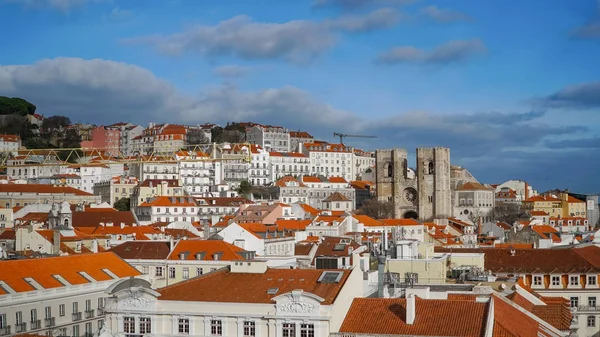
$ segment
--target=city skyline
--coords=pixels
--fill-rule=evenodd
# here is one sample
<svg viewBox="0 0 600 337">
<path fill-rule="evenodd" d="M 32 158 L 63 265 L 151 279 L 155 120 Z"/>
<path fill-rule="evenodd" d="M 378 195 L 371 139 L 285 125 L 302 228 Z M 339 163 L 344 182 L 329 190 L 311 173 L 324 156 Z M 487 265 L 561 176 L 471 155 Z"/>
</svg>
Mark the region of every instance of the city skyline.
<svg viewBox="0 0 600 337">
<path fill-rule="evenodd" d="M 323 140 L 334 141 L 333 131 L 379 136 L 373 140 L 349 139 L 347 144 L 367 149 L 407 147 L 414 162 L 414 148 L 422 146 L 449 146 L 453 163 L 466 167 L 482 182 L 499 183 L 508 179 L 524 179 L 541 191 L 558 187 L 580 192 L 598 192 L 600 185 L 592 171 L 600 154 L 600 138 L 596 131 L 600 122 L 600 74 L 593 71 L 600 56 L 600 2 L 530 1 L 516 8 L 506 1 L 490 1 L 483 5 L 470 1 L 348 0 L 228 2 L 226 6 L 216 1 L 170 1 L 145 7 L 133 1 L 36 0 L 0 0 L 0 20 L 5 31 L 19 30 L 6 38 L 0 60 L 0 95 L 24 97 L 38 106 L 38 113 L 67 115 L 74 121 L 110 124 L 120 121 L 186 123 L 253 121 L 304 130 Z"/>
</svg>

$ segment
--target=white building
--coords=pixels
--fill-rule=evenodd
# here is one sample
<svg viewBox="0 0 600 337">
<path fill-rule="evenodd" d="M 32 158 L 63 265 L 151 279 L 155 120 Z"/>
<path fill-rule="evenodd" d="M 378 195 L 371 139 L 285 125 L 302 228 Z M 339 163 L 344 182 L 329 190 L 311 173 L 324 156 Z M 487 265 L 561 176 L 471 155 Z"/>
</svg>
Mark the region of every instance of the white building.
<svg viewBox="0 0 600 337">
<path fill-rule="evenodd" d="M 467 182 L 457 187 L 454 193 L 453 204 L 454 202 L 453 213 L 454 217 L 463 221 L 467 221 L 472 223 L 480 221 L 483 222 L 489 222 L 493 220 L 493 213 L 495 205 L 495 191 L 493 188 L 485 186 L 479 183 Z"/>
<path fill-rule="evenodd" d="M 299 152 L 300 146 L 300 144 L 305 143 L 311 143 L 314 141 L 314 137 L 308 133 L 304 131 L 291 131 L 289 132 L 290 136 L 290 151 L 297 152 Z"/>
<path fill-rule="evenodd" d="M 0 134 L 0 152 L 7 154 L 9 153 L 15 156 L 18 154 L 18 151 L 21 147 L 21 141 L 20 136 L 16 135 L 2 134 Z"/>
<path fill-rule="evenodd" d="M 142 135 L 144 128 L 141 126 L 128 123 L 124 125 L 119 125 L 120 135 L 119 147 L 122 155 L 125 156 L 130 156 L 134 154 L 134 150 L 133 139 L 137 137 Z"/>
<path fill-rule="evenodd" d="M 322 175 L 326 177 L 332 177 L 339 176 L 349 181 L 355 179 L 353 167 L 354 162 L 352 149 L 342 144 L 331 144 L 324 142 L 319 142 L 315 141 L 314 143 L 305 143 L 300 146 L 301 150 L 300 152 L 309 156 L 311 168 L 311 174 L 316 175 Z"/>
<path fill-rule="evenodd" d="M 254 251 L 257 255 L 262 257 L 269 256 L 293 256 L 295 240 L 294 236 L 285 236 L 276 234 L 272 235 L 268 235 L 269 231 L 266 226 L 258 223 L 240 223 L 232 222 L 217 233 L 224 241 L 249 251 Z"/>
<path fill-rule="evenodd" d="M 150 162 L 133 163 L 129 165 L 130 169 L 130 175 L 137 177 L 139 181 L 144 181 L 148 179 L 154 179 L 152 180 L 161 179 L 170 179 L 179 180 L 179 165 L 176 161 L 160 162 Z"/>
<path fill-rule="evenodd" d="M 94 184 L 103 181 L 108 180 L 116 176 L 122 176 L 124 173 L 124 167 L 122 163 L 101 163 L 97 164 L 77 164 L 68 166 L 63 173 L 77 175 L 81 177 L 80 181 L 81 185 L 79 188 L 83 191 L 90 193 L 94 193 Z"/>
<path fill-rule="evenodd" d="M 283 177 L 288 176 L 298 177 L 304 175 L 310 174 L 310 159 L 306 154 L 295 152 L 269 152 L 271 181 L 275 181 Z"/>
<path fill-rule="evenodd" d="M 353 299 L 363 295 L 363 272 L 359 267 L 349 270 L 268 269 L 262 264 L 250 262 L 230 266 L 191 280 L 153 291 L 147 281 L 118 282 L 109 291 L 110 297 L 106 302 L 107 322 L 105 336 L 154 334 L 163 336 L 184 335 L 204 336 L 325 337 L 339 329 Z"/>
<path fill-rule="evenodd" d="M 152 223 L 159 222 L 171 222 L 176 221 L 191 222 L 195 222 L 199 220 L 197 203 L 193 198 L 184 196 L 158 196 L 140 204 L 136 207 L 135 211 L 139 221 Z"/>
<path fill-rule="evenodd" d="M 509 180 L 505 182 L 496 186 L 495 191 L 496 193 L 501 192 L 503 188 L 508 188 L 516 192 L 516 201 L 523 201 L 531 197 L 538 195 L 538 192 L 531 187 L 527 182 L 520 180 Z"/>
<path fill-rule="evenodd" d="M 17 260 L 0 260 L 0 336 L 10 336 L 18 334 L 57 336 L 91 336 L 104 325 L 104 303 L 105 291 L 117 281 L 124 280 L 141 275 L 137 270 L 112 253 L 98 253 L 57 257 Z"/>
<path fill-rule="evenodd" d="M 211 186 L 215 186 L 222 181 L 223 174 L 222 167 L 222 162 L 211 160 L 207 154 L 199 151 L 178 151 L 175 156 L 179 165 L 179 174 L 181 185 L 189 195 L 198 196 L 205 195 L 210 192 Z"/>
<path fill-rule="evenodd" d="M 253 185 L 260 186 L 269 185 L 272 181 L 272 177 L 269 158 L 270 158 L 269 153 L 260 146 L 251 146 L 251 161 L 249 169 L 248 176 L 249 182 Z"/>
<path fill-rule="evenodd" d="M 365 151 L 358 149 L 353 149 L 352 154 L 353 161 L 352 170 L 352 180 L 365 180 L 365 178 L 370 178 L 369 172 L 366 171 L 372 170 L 376 163 L 376 159 L 374 153 Z"/>
<path fill-rule="evenodd" d="M 231 144 L 225 143 L 221 149 L 219 149 L 220 153 L 218 156 L 223 159 L 223 181 L 232 188 L 237 188 L 242 181 L 248 181 L 250 165 L 249 161 L 239 157 L 248 155 L 251 153 L 258 153 L 257 145 L 253 145 L 247 146 L 243 144 Z"/>
<path fill-rule="evenodd" d="M 248 143 L 258 145 L 267 151 L 288 152 L 290 151 L 290 137 L 289 130 L 279 126 L 261 125 L 256 124 L 246 130 L 246 139 Z"/>
<path fill-rule="evenodd" d="M 352 202 L 352 207 L 354 210 L 356 197 L 355 196 L 356 192 L 354 188 L 350 186 L 349 182 L 341 177 L 335 177 L 325 178 L 321 176 L 304 176 L 300 179 L 302 184 L 308 187 L 308 199 L 307 203 L 311 206 L 321 210 L 326 206 L 324 201 L 334 193 L 339 193 L 341 194 Z"/>
</svg>

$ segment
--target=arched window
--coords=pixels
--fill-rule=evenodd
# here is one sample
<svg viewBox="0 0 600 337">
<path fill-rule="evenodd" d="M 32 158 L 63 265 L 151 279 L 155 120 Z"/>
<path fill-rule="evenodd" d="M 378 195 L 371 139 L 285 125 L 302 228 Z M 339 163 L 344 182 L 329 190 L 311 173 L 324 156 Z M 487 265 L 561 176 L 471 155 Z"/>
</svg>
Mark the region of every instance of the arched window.
<svg viewBox="0 0 600 337">
<path fill-rule="evenodd" d="M 387 177 L 393 177 L 393 165 L 392 163 L 388 163 L 387 166 Z"/>
<path fill-rule="evenodd" d="M 431 161 L 428 165 L 428 174 L 434 174 L 434 163 L 432 162 Z"/>
<path fill-rule="evenodd" d="M 65 227 L 69 227 L 69 219 L 64 219 L 64 225 Z"/>
</svg>

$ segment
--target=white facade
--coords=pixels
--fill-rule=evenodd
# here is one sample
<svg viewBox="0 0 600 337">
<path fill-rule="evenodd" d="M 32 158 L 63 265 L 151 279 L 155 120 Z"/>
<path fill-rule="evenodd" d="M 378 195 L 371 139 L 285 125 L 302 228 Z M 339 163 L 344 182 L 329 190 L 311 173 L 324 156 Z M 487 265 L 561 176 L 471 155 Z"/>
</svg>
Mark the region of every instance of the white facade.
<svg viewBox="0 0 600 337">
<path fill-rule="evenodd" d="M 497 186 L 495 190 L 496 193 L 500 192 L 504 187 L 514 190 L 516 193 L 516 201 L 523 201 L 528 198 L 538 195 L 538 192 L 531 187 L 527 182 L 519 180 L 509 180 Z"/>
<path fill-rule="evenodd" d="M 260 146 L 268 151 L 286 152 L 290 152 L 290 139 L 289 130 L 276 126 L 269 126 L 255 125 L 246 130 L 246 140 L 251 144 L 255 144 Z"/>
<path fill-rule="evenodd" d="M 492 189 L 479 189 L 467 190 L 464 189 L 460 190 L 456 190 L 454 198 L 453 216 L 461 221 L 473 223 L 481 220 L 481 222 L 489 222 L 493 220 L 493 213 L 495 205 L 495 191 Z"/>
<path fill-rule="evenodd" d="M 270 176 L 272 181 L 275 181 L 287 175 L 297 177 L 304 175 L 310 174 L 310 160 L 308 156 L 304 154 L 295 152 L 281 153 L 283 152 L 271 152 L 269 157 L 270 163 Z"/>
<path fill-rule="evenodd" d="M 352 176 L 352 180 L 356 179 L 369 180 L 364 178 L 370 178 L 369 174 L 366 171 L 373 168 L 376 163 L 376 159 L 373 153 L 369 152 L 362 151 L 354 149 L 353 154 Z"/>
<path fill-rule="evenodd" d="M 223 175 L 222 167 L 222 162 L 206 160 L 208 159 L 206 158 L 192 156 L 190 151 L 179 151 L 183 154 L 175 156 L 179 162 L 179 175 L 181 185 L 188 195 L 198 196 L 205 195 L 210 192 L 211 187 L 221 182 Z M 199 160 L 194 159 L 199 158 Z"/>
<path fill-rule="evenodd" d="M 17 155 L 19 150 L 21 146 L 21 140 L 19 136 L 15 135 L 10 135 L 2 134 L 4 135 L 0 135 L 0 151 L 3 152 L 7 152 L 12 154 L 13 155 Z"/>
<path fill-rule="evenodd" d="M 130 165 L 130 174 L 136 177 L 141 181 L 148 179 L 179 179 L 179 164 L 175 162 L 171 163 L 155 163 L 150 162 L 146 163 L 135 163 Z"/>
<path fill-rule="evenodd" d="M 149 222 L 171 222 L 175 221 L 192 222 L 199 222 L 198 208 L 193 198 L 178 196 L 161 196 L 147 202 L 138 205 L 135 211 L 139 221 Z"/>
<path fill-rule="evenodd" d="M 309 156 L 312 175 L 322 175 L 326 177 L 334 177 L 339 176 L 349 181 L 355 179 L 354 175 L 353 165 L 354 163 L 353 154 L 349 148 L 340 144 L 316 143 L 309 143 L 300 145 L 301 152 Z"/>
<path fill-rule="evenodd" d="M 124 172 L 124 166 L 120 163 L 109 163 L 107 164 L 74 165 L 66 168 L 64 173 L 77 175 L 81 177 L 80 181 L 81 185 L 78 189 L 82 190 L 89 193 L 94 193 L 94 184 L 99 183 L 97 182 L 108 180 L 116 176 L 122 176 Z"/>
<path fill-rule="evenodd" d="M 248 178 L 249 182 L 253 185 L 260 186 L 266 185 L 272 182 L 272 176 L 271 172 L 269 159 L 270 157 L 268 152 L 262 148 L 256 148 L 256 150 L 251 152 L 251 161 L 248 174 Z"/>
<path fill-rule="evenodd" d="M 119 147 L 121 152 L 123 156 L 130 156 L 134 154 L 134 150 L 133 139 L 137 137 L 142 135 L 144 128 L 138 125 L 127 125 L 120 127 L 120 138 Z"/>
</svg>

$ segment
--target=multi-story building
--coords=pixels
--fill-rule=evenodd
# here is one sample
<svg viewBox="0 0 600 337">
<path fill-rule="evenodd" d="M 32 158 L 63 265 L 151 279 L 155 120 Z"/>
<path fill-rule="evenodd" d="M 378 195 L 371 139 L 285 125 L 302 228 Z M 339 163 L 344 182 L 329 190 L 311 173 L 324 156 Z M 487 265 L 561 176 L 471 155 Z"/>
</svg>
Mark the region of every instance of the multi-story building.
<svg viewBox="0 0 600 337">
<path fill-rule="evenodd" d="M 130 123 L 119 123 L 111 125 L 118 128 L 120 132 L 119 148 L 122 156 L 130 156 L 134 154 L 133 139 L 137 137 L 142 135 L 144 128 L 139 125 L 134 125 Z"/>
<path fill-rule="evenodd" d="M 133 193 L 130 201 L 131 209 L 135 211 L 135 208 L 140 204 L 148 200 L 153 197 L 160 196 L 184 196 L 184 189 L 179 185 L 179 181 L 173 179 L 169 180 L 157 179 L 146 179 L 133 189 Z"/>
<path fill-rule="evenodd" d="M 252 200 L 240 197 L 202 197 L 196 198 L 198 205 L 199 217 L 203 219 L 218 219 L 225 216 L 233 216 L 237 214 L 242 206 L 253 204 Z"/>
<path fill-rule="evenodd" d="M 290 151 L 297 152 L 301 151 L 300 150 L 300 144 L 305 143 L 310 143 L 314 142 L 314 137 L 307 132 L 303 131 L 291 131 L 289 132 L 290 138 Z"/>
<path fill-rule="evenodd" d="M 139 183 L 136 177 L 116 176 L 108 180 L 101 181 L 94 184 L 93 191 L 95 195 L 99 195 L 101 198 L 101 202 L 105 202 L 112 205 L 120 199 L 123 198 L 131 198 L 134 189 Z"/>
<path fill-rule="evenodd" d="M 263 125 L 256 124 L 246 129 L 246 141 L 251 144 L 255 144 L 260 146 L 267 151 L 286 152 L 290 152 L 290 135 L 289 130 L 279 126 Z"/>
<path fill-rule="evenodd" d="M 325 207 L 324 201 L 334 193 L 339 193 L 349 200 L 351 201 L 353 210 L 355 207 L 355 190 L 344 178 L 332 176 L 328 179 L 321 176 L 304 176 L 300 179 L 302 184 L 308 187 L 308 199 L 307 203 L 314 208 L 321 209 Z"/>
<path fill-rule="evenodd" d="M 19 206 L 25 206 L 29 204 L 50 203 L 53 201 L 66 201 L 72 204 L 77 204 L 81 203 L 92 204 L 100 202 L 100 197 L 80 190 L 69 187 L 58 187 L 50 185 L 20 184 L 0 184 L 0 206 L 7 208 L 11 208 Z"/>
<path fill-rule="evenodd" d="M 9 153 L 15 156 L 17 155 L 19 150 L 21 147 L 21 139 L 19 135 L 0 134 L 0 152 L 7 154 Z"/>
<path fill-rule="evenodd" d="M 352 149 L 342 144 L 331 144 L 324 142 L 318 142 L 316 141 L 312 143 L 305 143 L 301 145 L 301 152 L 309 156 L 312 175 L 321 175 L 326 177 L 339 176 L 347 180 L 354 180 L 353 173 L 353 166 L 354 162 Z"/>
<path fill-rule="evenodd" d="M 141 273 L 113 253 L 86 254 L 32 259 L 0 260 L 0 269 L 2 273 L 0 279 L 0 336 L 9 336 L 21 334 L 55 336 L 91 336 L 97 333 L 104 324 L 104 303 L 106 292 L 115 282 L 141 276 Z"/>
<path fill-rule="evenodd" d="M 248 181 L 249 177 L 250 161 L 239 157 L 242 156 L 258 153 L 257 145 L 231 144 L 225 144 L 220 150 L 219 158 L 225 159 L 223 162 L 223 181 L 228 184 L 232 188 L 237 188 L 242 181 Z"/>
<path fill-rule="evenodd" d="M 81 186 L 78 188 L 89 193 L 93 193 L 94 189 L 94 184 L 103 181 L 108 180 L 116 176 L 122 176 L 124 173 L 124 167 L 122 163 L 115 163 L 109 162 L 105 163 L 75 164 L 67 166 L 64 170 L 64 173 L 77 175 L 81 178 L 80 180 Z"/>
<path fill-rule="evenodd" d="M 220 240 L 180 240 L 176 241 L 129 241 L 112 248 L 111 251 L 118 255 L 145 275 L 151 283 L 154 289 L 167 286 L 215 271 L 226 266 L 244 261 L 250 261 L 254 259 L 254 253 Z"/>
<path fill-rule="evenodd" d="M 307 154 L 296 152 L 269 152 L 270 170 L 270 177 L 271 181 L 276 181 L 285 176 L 299 177 L 303 175 L 310 174 L 310 160 Z"/>
<path fill-rule="evenodd" d="M 172 222 L 176 221 L 191 222 L 199 221 L 197 204 L 194 198 L 183 196 L 158 196 L 140 204 L 136 207 L 135 211 L 139 221 L 152 223 L 159 222 Z"/>
<path fill-rule="evenodd" d="M 453 216 L 463 221 L 468 221 L 472 223 L 483 222 L 489 222 L 493 220 L 493 213 L 495 205 L 495 192 L 493 188 L 485 186 L 479 183 L 468 182 L 459 186 L 454 192 L 454 205 Z"/>
<path fill-rule="evenodd" d="M 26 180 L 30 178 L 45 177 L 50 177 L 58 174 L 65 173 L 66 166 L 54 154 L 37 154 L 35 155 L 19 155 L 6 160 L 7 168 L 7 175 L 10 179 L 17 180 Z"/>
<path fill-rule="evenodd" d="M 542 211 L 547 213 L 552 217 L 587 217 L 587 202 L 575 198 L 566 193 L 561 193 L 559 196 L 550 194 L 533 196 L 523 201 L 524 207 L 531 211 Z"/>
<path fill-rule="evenodd" d="M 495 193 L 501 192 L 505 187 L 515 192 L 515 200 L 521 202 L 527 199 L 538 195 L 538 192 L 532 188 L 533 187 L 526 182 L 521 180 L 509 180 L 501 184 L 495 186 Z"/>
<path fill-rule="evenodd" d="M 211 160 L 208 155 L 200 151 L 182 151 L 176 152 L 175 156 L 179 165 L 179 173 L 181 185 L 188 194 L 196 196 L 206 195 L 210 191 L 210 187 L 215 185 L 221 182 L 223 174 L 222 169 L 222 163 L 215 160 Z"/>
<path fill-rule="evenodd" d="M 284 336 L 323 337 L 338 331 L 353 298 L 363 296 L 363 271 L 358 267 L 346 270 L 276 269 L 267 268 L 263 262 L 245 262 L 231 265 L 208 274 L 163 288 L 152 290 L 149 283 L 135 280 L 119 283 L 110 291 L 106 306 L 106 336 L 121 334 L 141 334 L 150 333 L 160 335 L 231 336 Z M 141 304 L 135 307 L 129 303 Z"/>
<path fill-rule="evenodd" d="M 279 192 L 279 201 L 283 203 L 291 204 L 298 203 L 308 203 L 309 188 L 302 183 L 300 179 L 297 179 L 292 176 L 285 176 L 276 181 L 275 186 Z"/>
<path fill-rule="evenodd" d="M 365 175 L 368 174 L 367 170 L 372 170 L 376 163 L 375 153 L 369 152 L 358 149 L 353 149 L 353 151 L 352 180 L 360 180 L 365 179 Z"/>
<path fill-rule="evenodd" d="M 153 161 L 133 163 L 129 165 L 130 175 L 137 177 L 139 181 L 142 181 L 150 179 L 157 180 L 157 179 L 164 180 L 179 180 L 179 164 L 173 160 L 167 161 L 161 161 L 153 162 Z"/>
<path fill-rule="evenodd" d="M 81 141 L 81 148 L 88 148 L 102 150 L 109 155 L 114 156 L 118 156 L 121 154 L 120 150 L 120 146 L 121 134 L 120 129 L 116 126 L 99 126 L 91 130 L 91 141 Z"/>
</svg>

